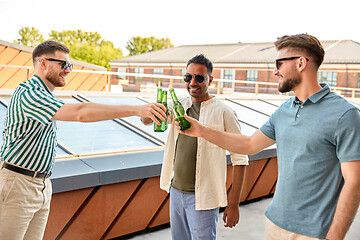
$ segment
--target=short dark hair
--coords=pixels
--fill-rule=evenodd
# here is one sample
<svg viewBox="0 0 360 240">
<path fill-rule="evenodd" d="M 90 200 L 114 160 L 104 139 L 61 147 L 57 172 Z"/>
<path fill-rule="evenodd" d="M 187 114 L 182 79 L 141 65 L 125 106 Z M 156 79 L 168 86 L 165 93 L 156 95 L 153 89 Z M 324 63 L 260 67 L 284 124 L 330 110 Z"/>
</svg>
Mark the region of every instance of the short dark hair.
<svg viewBox="0 0 360 240">
<path fill-rule="evenodd" d="M 297 50 L 305 52 L 308 56 L 312 58 L 317 68 L 322 64 L 324 57 L 325 53 L 324 49 L 319 40 L 315 37 L 311 35 L 307 34 L 298 34 L 294 35 L 285 35 L 277 39 L 278 40 L 274 43 L 276 48 L 278 51 L 284 48 L 288 47 Z"/>
<path fill-rule="evenodd" d="M 191 63 L 203 64 L 202 65 L 206 66 L 209 74 L 210 75 L 212 74 L 213 68 L 212 62 L 207 58 L 203 55 L 205 54 L 199 54 L 190 59 L 187 63 L 186 69 Z"/>
<path fill-rule="evenodd" d="M 70 52 L 68 48 L 63 44 L 55 41 L 46 41 L 42 43 L 41 42 L 38 46 L 37 45 L 33 51 L 32 56 L 34 64 L 35 62 L 37 57 L 39 57 L 45 54 L 53 54 L 57 51 L 61 51 L 66 53 L 67 54 Z"/>
</svg>

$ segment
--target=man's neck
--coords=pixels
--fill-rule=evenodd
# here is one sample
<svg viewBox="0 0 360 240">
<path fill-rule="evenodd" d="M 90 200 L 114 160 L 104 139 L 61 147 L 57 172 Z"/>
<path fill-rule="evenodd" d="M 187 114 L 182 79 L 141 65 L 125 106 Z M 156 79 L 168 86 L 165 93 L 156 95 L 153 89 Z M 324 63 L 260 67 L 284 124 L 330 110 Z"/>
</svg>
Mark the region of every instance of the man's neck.
<svg viewBox="0 0 360 240">
<path fill-rule="evenodd" d="M 191 97 L 192 102 L 202 102 L 210 100 L 212 98 L 214 98 L 208 94 L 200 98 Z"/>
<path fill-rule="evenodd" d="M 309 81 L 304 81 L 293 89 L 294 94 L 301 102 L 305 102 L 308 98 L 317 92 L 322 89 L 322 88 L 316 79 L 316 81 L 311 80 Z"/>
<path fill-rule="evenodd" d="M 39 74 L 35 72 L 35 76 L 36 74 L 43 82 L 48 88 L 51 92 L 53 92 L 55 88 L 55 86 L 48 81 L 45 77 L 44 75 L 40 74 Z"/>
</svg>

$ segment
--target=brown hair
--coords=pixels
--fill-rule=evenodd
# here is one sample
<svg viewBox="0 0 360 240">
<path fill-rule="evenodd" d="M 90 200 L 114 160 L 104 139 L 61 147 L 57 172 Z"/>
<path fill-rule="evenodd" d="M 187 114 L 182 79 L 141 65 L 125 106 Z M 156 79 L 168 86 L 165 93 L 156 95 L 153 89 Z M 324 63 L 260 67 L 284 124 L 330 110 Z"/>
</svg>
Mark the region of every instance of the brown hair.
<svg viewBox="0 0 360 240">
<path fill-rule="evenodd" d="M 70 52 L 68 48 L 63 44 L 55 41 L 46 41 L 35 47 L 32 54 L 33 62 L 35 63 L 37 57 L 39 57 L 45 54 L 53 54 L 57 51 L 61 51 L 66 53 L 67 54 Z"/>
<path fill-rule="evenodd" d="M 295 35 L 285 35 L 277 39 L 278 40 L 274 43 L 276 48 L 278 51 L 284 48 L 288 47 L 297 50 L 305 52 L 312 60 L 317 68 L 322 64 L 324 57 L 325 53 L 324 49 L 319 40 L 315 37 L 311 35 L 307 34 L 297 34 Z"/>
</svg>

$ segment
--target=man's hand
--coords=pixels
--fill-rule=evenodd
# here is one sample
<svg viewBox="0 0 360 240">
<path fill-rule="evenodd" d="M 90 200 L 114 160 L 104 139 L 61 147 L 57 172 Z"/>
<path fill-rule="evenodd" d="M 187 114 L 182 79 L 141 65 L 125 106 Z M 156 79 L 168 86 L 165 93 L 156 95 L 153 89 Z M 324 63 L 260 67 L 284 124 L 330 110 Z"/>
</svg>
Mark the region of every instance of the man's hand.
<svg viewBox="0 0 360 240">
<path fill-rule="evenodd" d="M 228 205 L 225 210 L 223 216 L 223 220 L 225 224 L 225 227 L 229 227 L 231 228 L 236 226 L 239 221 L 239 207 L 236 205 Z"/>
<path fill-rule="evenodd" d="M 190 117 L 185 114 L 185 119 L 190 122 L 191 126 L 190 128 L 183 131 L 180 130 L 180 127 L 177 121 L 175 123 L 177 127 L 177 128 L 181 134 L 183 134 L 194 137 L 201 137 L 201 134 L 203 130 L 206 127 L 200 123 L 200 122 L 195 119 Z"/>
<path fill-rule="evenodd" d="M 162 121 L 166 121 L 166 109 L 164 105 L 160 103 L 151 103 L 149 104 L 140 106 L 140 108 L 138 116 L 139 116 L 143 119 L 150 119 L 158 125 L 161 125 L 161 123 L 159 120 L 159 119 Z"/>
</svg>

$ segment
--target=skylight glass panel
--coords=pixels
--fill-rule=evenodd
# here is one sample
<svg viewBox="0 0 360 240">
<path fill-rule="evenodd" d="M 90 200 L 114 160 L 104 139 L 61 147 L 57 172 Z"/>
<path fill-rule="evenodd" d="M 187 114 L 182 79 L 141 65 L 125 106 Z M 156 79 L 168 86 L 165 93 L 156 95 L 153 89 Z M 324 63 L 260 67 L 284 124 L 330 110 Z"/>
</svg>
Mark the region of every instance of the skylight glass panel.
<svg viewBox="0 0 360 240">
<path fill-rule="evenodd" d="M 77 122 L 57 121 L 58 131 L 58 137 L 59 141 L 69 148 L 75 155 L 98 154 L 103 153 L 124 151 L 144 149 L 148 149 L 158 146 L 130 130 L 111 120 L 108 120 L 104 121 L 85 123 Z M 79 102 L 74 99 L 63 99 L 67 103 Z"/>
<path fill-rule="evenodd" d="M 5 119 L 7 110 L 7 108 L 1 104 L 0 105 L 0 129 L 1 133 L 0 142 L 0 146 L 2 145 L 3 141 L 2 134 L 4 130 Z"/>
<path fill-rule="evenodd" d="M 273 112 L 275 112 L 278 107 L 275 106 L 269 103 L 263 102 L 265 101 L 253 100 L 231 100 L 235 102 L 243 105 L 261 112 L 266 114 L 270 116 Z"/>
<path fill-rule="evenodd" d="M 236 112 L 238 119 L 244 122 L 254 126 L 258 128 L 259 128 L 270 118 L 267 116 L 262 114 L 242 106 L 232 102 L 226 100 L 222 100 L 228 105 Z"/>
<path fill-rule="evenodd" d="M 138 98 L 132 97 L 134 98 L 113 97 L 90 97 L 89 100 L 95 102 L 103 104 L 118 105 L 141 105 L 148 104 L 148 102 L 146 102 Z M 126 121 L 127 121 L 143 130 L 164 141 L 165 142 L 167 138 L 169 130 L 169 128 L 164 132 L 154 132 L 153 129 L 153 124 L 149 125 L 145 125 L 140 121 L 140 117 L 134 116 L 130 116 L 132 117 L 121 118 Z"/>
<path fill-rule="evenodd" d="M 71 156 L 63 150 L 58 145 L 56 148 L 56 157 L 58 157 Z"/>
</svg>

